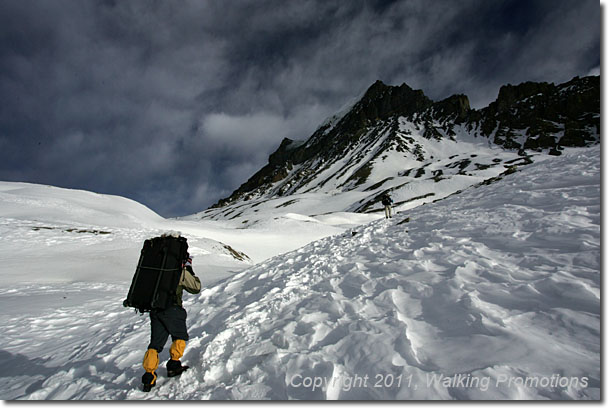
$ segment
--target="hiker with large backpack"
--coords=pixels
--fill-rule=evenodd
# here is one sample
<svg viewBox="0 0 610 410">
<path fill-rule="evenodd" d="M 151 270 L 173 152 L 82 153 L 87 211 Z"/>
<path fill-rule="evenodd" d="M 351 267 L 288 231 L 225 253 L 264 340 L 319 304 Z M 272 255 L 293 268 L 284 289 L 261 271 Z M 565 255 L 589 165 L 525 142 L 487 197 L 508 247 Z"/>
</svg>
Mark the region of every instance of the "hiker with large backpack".
<svg viewBox="0 0 610 410">
<path fill-rule="evenodd" d="M 145 241 L 135 275 L 127 298 L 124 302 L 124 306 L 134 307 L 141 312 L 150 312 L 151 330 L 151 339 L 143 360 L 143 365 L 145 373 L 142 377 L 143 390 L 148 392 L 155 386 L 157 378 L 156 371 L 159 365 L 159 354 L 163 349 L 170 335 L 173 340 L 169 350 L 170 358 L 166 365 L 167 377 L 174 377 L 179 375 L 189 367 L 183 366 L 180 360 L 183 355 L 189 337 L 186 324 L 187 313 L 182 304 L 182 295 L 185 290 L 193 295 L 201 291 L 201 281 L 195 274 L 192 267 L 192 259 L 187 251 L 186 239 L 178 235 L 164 235 Z"/>
<path fill-rule="evenodd" d="M 385 218 L 388 219 L 392 217 L 392 207 L 393 201 L 389 194 L 388 193 L 384 193 L 381 198 L 382 205 L 384 205 L 385 211 Z"/>
<path fill-rule="evenodd" d="M 151 340 L 144 357 L 143 364 L 146 373 L 142 376 L 142 381 L 146 389 L 154 386 L 157 377 L 155 372 L 159 363 L 159 354 L 162 350 L 169 336 L 173 337 L 169 351 L 171 359 L 166 363 L 167 377 L 176 377 L 189 367 L 182 365 L 180 359 L 183 355 L 186 346 L 186 342 L 189 338 L 186 324 L 187 312 L 182 306 L 182 294 L 184 290 L 192 294 L 198 294 L 201 289 L 201 282 L 192 269 L 192 260 L 188 255 L 183 266 L 180 281 L 177 287 L 175 302 L 168 308 L 161 310 L 154 310 L 150 311 L 151 329 Z"/>
</svg>

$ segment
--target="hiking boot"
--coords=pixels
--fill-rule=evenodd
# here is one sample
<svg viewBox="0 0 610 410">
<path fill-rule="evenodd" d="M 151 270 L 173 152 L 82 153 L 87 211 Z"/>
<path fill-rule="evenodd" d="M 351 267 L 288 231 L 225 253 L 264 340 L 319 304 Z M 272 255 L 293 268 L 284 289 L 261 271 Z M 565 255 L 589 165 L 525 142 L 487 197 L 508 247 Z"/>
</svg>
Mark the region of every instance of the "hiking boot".
<svg viewBox="0 0 610 410">
<path fill-rule="evenodd" d="M 178 376 L 183 373 L 183 372 L 189 368 L 189 366 L 183 366 L 179 360 L 169 360 L 166 365 L 167 371 L 167 376 L 169 377 L 173 377 Z"/>
<path fill-rule="evenodd" d="M 150 391 L 156 384 L 157 375 L 153 372 L 147 372 L 142 376 L 143 390 L 145 392 L 150 392 Z"/>
</svg>

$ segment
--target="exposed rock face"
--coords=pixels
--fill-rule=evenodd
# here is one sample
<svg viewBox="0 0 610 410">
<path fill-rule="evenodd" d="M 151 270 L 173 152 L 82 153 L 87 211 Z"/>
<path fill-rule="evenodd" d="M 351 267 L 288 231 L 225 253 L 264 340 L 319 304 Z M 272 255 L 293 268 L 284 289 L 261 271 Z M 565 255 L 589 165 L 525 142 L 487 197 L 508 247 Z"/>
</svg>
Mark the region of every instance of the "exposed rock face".
<svg viewBox="0 0 610 410">
<path fill-rule="evenodd" d="M 360 125 L 369 121 L 383 120 L 393 115 L 408 116 L 423 111 L 428 108 L 433 104 L 432 100 L 425 96 L 422 90 L 414 90 L 405 84 L 398 87 L 387 86 L 380 81 L 377 81 L 368 89 L 361 101 L 345 118 L 346 123 L 358 125 L 358 119 L 360 119 Z"/>
<path fill-rule="evenodd" d="M 434 104 L 436 116 L 438 118 L 452 118 L 457 123 L 461 123 L 467 120 L 471 110 L 469 100 L 467 96 L 460 93 L 459 95 L 455 95 Z"/>
<path fill-rule="evenodd" d="M 482 135 L 493 138 L 493 142 L 509 149 L 532 149 L 536 150 L 551 149 L 556 152 L 563 147 L 585 146 L 588 144 L 598 142 L 600 127 L 600 81 L 598 77 L 575 78 L 567 83 L 556 86 L 552 84 L 527 82 L 517 86 L 507 85 L 501 87 L 497 100 L 471 117 L 472 128 L 479 127 Z"/>
<path fill-rule="evenodd" d="M 379 81 L 375 82 L 344 117 L 323 124 L 304 144 L 285 138 L 275 152 L 270 155 L 268 163 L 229 197 L 218 202 L 212 207 L 221 207 L 236 201 L 267 195 L 282 196 L 297 192 L 306 192 L 322 187 L 330 178 L 341 177 L 344 181 L 340 187 L 346 190 L 364 183 L 371 173 L 373 161 L 391 150 L 407 154 L 422 162 L 425 158 L 421 145 L 398 125 L 408 121 L 424 139 L 442 141 L 445 137 L 455 141 L 457 127 L 475 137 L 488 138 L 491 143 L 525 154 L 527 150 L 546 151 L 552 155 L 560 155 L 563 147 L 575 147 L 598 143 L 600 132 L 600 77 L 575 78 L 565 84 L 539 83 L 529 82 L 501 87 L 497 99 L 487 107 L 480 110 L 471 109 L 468 97 L 460 94 L 435 102 L 425 96 L 422 90 L 414 90 L 407 85 L 389 86 Z M 325 171 L 337 166 L 338 162 L 347 163 L 325 181 L 315 186 L 311 186 L 313 180 Z M 361 164 L 363 160 L 367 162 L 354 169 L 354 164 Z M 362 146 L 363 150 L 354 150 L 358 146 Z M 275 184 L 274 191 L 269 188 Z"/>
</svg>

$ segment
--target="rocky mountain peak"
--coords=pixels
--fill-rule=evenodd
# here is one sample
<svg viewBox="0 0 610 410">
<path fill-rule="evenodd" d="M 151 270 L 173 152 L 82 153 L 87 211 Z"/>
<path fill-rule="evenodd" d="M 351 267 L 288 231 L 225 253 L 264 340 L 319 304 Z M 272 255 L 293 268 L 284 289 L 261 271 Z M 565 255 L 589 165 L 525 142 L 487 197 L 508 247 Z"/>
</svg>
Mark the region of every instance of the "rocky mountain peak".
<svg viewBox="0 0 610 410">
<path fill-rule="evenodd" d="M 422 90 L 416 90 L 407 85 L 389 86 L 378 80 L 370 86 L 359 101 L 348 112 L 334 116 L 318 128 L 308 140 L 296 142 L 286 137 L 269 158 L 269 162 L 227 198 L 218 202 L 214 207 L 220 207 L 257 198 L 275 198 L 317 191 L 348 191 L 362 187 L 366 191 L 381 189 L 389 181 L 397 181 L 401 178 L 419 178 L 429 174 L 434 183 L 444 180 L 449 172 L 463 175 L 474 166 L 473 175 L 496 164 L 473 163 L 469 156 L 454 160 L 457 155 L 448 155 L 450 161 L 446 169 L 438 168 L 431 173 L 425 168 L 436 162 L 447 160 L 447 146 L 453 144 L 461 146 L 460 138 L 485 141 L 484 147 L 497 146 L 514 151 L 514 156 L 527 157 L 528 152 L 546 152 L 552 155 L 560 155 L 563 147 L 586 146 L 600 141 L 600 82 L 598 77 L 575 78 L 564 84 L 526 82 L 518 85 L 504 85 L 499 91 L 497 99 L 487 107 L 479 110 L 471 109 L 468 97 L 463 94 L 457 94 L 436 102 L 427 97 Z M 363 209 L 360 205 L 353 208 L 358 210 Z"/>
<path fill-rule="evenodd" d="M 389 86 L 378 80 L 368 89 L 360 101 L 355 107 L 350 117 L 359 117 L 370 121 L 387 119 L 389 117 L 394 115 L 409 116 L 424 110 L 432 105 L 433 101 L 426 97 L 422 90 L 415 90 L 405 84 L 398 86 Z"/>
<path fill-rule="evenodd" d="M 551 154 L 558 155 L 562 147 L 582 146 L 599 141 L 600 127 L 600 99 L 599 76 L 582 78 L 576 77 L 569 82 L 562 84 L 526 82 L 518 85 L 506 85 L 501 87 L 497 99 L 487 107 L 479 111 L 471 117 L 471 127 L 480 129 L 483 135 L 492 139 L 494 143 L 509 149 L 521 150 L 526 149 L 538 150 L 549 149 Z"/>
</svg>

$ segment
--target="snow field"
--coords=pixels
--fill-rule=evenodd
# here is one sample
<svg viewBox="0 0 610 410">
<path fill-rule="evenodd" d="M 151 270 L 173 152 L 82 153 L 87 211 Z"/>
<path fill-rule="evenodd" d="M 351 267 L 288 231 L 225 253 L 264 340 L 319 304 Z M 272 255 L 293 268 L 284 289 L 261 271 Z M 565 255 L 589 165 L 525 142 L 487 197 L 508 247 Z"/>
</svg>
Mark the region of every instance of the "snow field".
<svg viewBox="0 0 610 410">
<path fill-rule="evenodd" d="M 190 374 L 202 383 L 176 397 L 207 399 L 598 399 L 600 383 L 599 348 L 599 156 L 595 151 L 583 151 L 554 162 L 542 162 L 495 185 L 481 187 L 442 202 L 411 211 L 409 223 L 401 224 L 402 213 L 391 221 L 376 221 L 352 233 L 320 240 L 294 252 L 274 258 L 204 292 L 193 305 L 202 313 L 191 313 L 193 333 L 203 334 L 189 354 L 199 372 Z M 440 382 L 444 376 L 461 376 L 454 385 Z M 464 388 L 465 379 L 489 381 Z M 550 380 L 570 381 L 565 388 Z M 320 379 L 328 383 L 315 388 Z"/>
<path fill-rule="evenodd" d="M 263 261 L 219 282 L 210 281 L 200 295 L 185 295 L 190 337 L 183 361 L 193 367 L 178 380 L 168 380 L 160 370 L 159 386 L 149 393 L 138 391 L 142 359 L 149 337 L 148 319 L 120 306 L 129 283 L 80 282 L 44 285 L 19 284 L 0 288 L 2 310 L 0 343 L 6 369 L 0 378 L 0 396 L 4 399 L 237 399 L 362 399 L 371 400 L 436 399 L 600 399 L 600 160 L 599 147 L 569 150 L 561 157 L 541 160 L 493 184 L 469 189 L 448 199 L 399 213 L 392 220 L 376 220 Z M 25 311 L 18 304 L 24 300 L 33 301 Z M 291 221 L 315 223 L 293 215 Z M 166 349 L 161 354 L 162 364 L 169 358 Z M 197 247 L 208 252 L 211 248 L 202 242 Z M 130 275 L 135 259 L 129 257 Z"/>
</svg>

